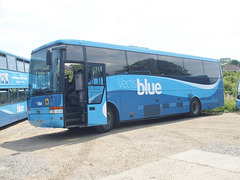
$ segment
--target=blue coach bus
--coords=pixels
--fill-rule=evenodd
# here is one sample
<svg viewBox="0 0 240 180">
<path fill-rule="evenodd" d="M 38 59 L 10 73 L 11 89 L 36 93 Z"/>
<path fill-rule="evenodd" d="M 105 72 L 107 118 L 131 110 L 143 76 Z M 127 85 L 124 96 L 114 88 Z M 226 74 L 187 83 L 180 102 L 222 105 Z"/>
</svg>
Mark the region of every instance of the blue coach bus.
<svg viewBox="0 0 240 180">
<path fill-rule="evenodd" d="M 240 109 L 240 79 L 238 85 L 237 90 L 237 94 L 236 103 L 236 107 Z"/>
<path fill-rule="evenodd" d="M 197 116 L 203 110 L 219 107 L 224 105 L 222 73 L 219 60 L 153 50 L 145 48 L 129 46 L 124 46 L 93 42 L 76 40 L 58 40 L 45 45 L 32 51 L 30 66 L 28 107 L 29 115 L 29 121 L 33 126 L 44 127 L 64 128 L 87 127 L 94 126 L 98 131 L 103 132 L 109 131 L 114 126 L 126 121 L 149 119 L 176 114 L 188 113 L 192 116 Z"/>
<path fill-rule="evenodd" d="M 29 60 L 0 50 L 0 127 L 7 125 L 14 122 L 22 119 L 27 118 L 27 96 L 28 80 Z"/>
</svg>

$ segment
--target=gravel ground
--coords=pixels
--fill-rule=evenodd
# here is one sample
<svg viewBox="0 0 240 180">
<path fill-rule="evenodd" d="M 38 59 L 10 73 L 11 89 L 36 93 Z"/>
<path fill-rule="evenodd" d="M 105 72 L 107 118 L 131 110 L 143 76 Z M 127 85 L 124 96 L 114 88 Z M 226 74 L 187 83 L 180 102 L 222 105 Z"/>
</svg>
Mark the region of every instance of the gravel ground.
<svg viewBox="0 0 240 180">
<path fill-rule="evenodd" d="M 113 129 L 111 132 L 100 134 L 89 128 L 72 131 L 64 129 L 37 128 L 32 126 L 26 121 L 24 121 L 9 127 L 0 129 L 0 179 L 80 179 L 96 179 L 114 176 L 135 168 L 141 167 L 145 165 L 157 162 L 180 153 L 192 150 L 228 155 L 232 157 L 240 157 L 240 114 L 236 113 L 226 113 L 228 114 L 210 115 L 204 114 L 196 118 L 188 118 L 184 116 L 165 118 L 161 119 L 123 124 L 121 127 Z M 234 172 L 239 177 L 238 172 Z"/>
</svg>

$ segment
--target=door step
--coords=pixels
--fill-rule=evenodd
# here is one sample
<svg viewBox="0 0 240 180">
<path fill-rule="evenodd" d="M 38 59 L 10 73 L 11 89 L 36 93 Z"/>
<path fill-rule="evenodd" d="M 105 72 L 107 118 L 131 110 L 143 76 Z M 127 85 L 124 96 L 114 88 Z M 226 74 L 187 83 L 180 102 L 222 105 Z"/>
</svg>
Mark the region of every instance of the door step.
<svg viewBox="0 0 240 180">
<path fill-rule="evenodd" d="M 81 125 L 82 123 L 81 124 L 81 119 L 79 118 L 73 118 L 71 119 L 67 119 L 66 126 L 67 127 L 75 126 L 76 127 Z"/>
<path fill-rule="evenodd" d="M 82 116 L 81 113 L 77 112 L 73 112 L 71 113 L 66 113 L 66 118 L 69 119 L 78 119 L 76 118 L 81 119 Z"/>
<path fill-rule="evenodd" d="M 78 107 L 74 106 L 75 107 L 66 107 L 66 111 L 67 113 L 71 113 L 78 112 Z"/>
<path fill-rule="evenodd" d="M 88 126 L 85 124 L 81 124 L 79 125 L 67 125 L 66 127 L 69 129 L 74 128 L 78 128 L 76 127 L 80 128 L 83 128 Z"/>
</svg>

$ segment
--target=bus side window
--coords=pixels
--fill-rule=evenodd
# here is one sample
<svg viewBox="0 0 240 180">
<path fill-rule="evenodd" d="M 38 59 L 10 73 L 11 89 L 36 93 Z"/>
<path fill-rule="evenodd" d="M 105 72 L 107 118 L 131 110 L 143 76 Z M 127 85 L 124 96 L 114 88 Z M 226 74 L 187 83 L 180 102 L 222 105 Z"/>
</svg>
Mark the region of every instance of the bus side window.
<svg viewBox="0 0 240 180">
<path fill-rule="evenodd" d="M 26 72 L 28 73 L 29 69 L 29 62 L 25 61 L 24 63 L 25 71 Z"/>
<path fill-rule="evenodd" d="M 157 55 L 151 54 L 140 53 L 134 52 L 127 52 L 128 63 L 129 67 L 128 72 L 129 74 L 133 74 L 150 75 L 154 75 L 158 74 L 157 63 Z"/>
<path fill-rule="evenodd" d="M 18 89 L 19 95 L 19 101 L 21 102 L 26 101 L 25 90 L 24 88 L 20 88 Z"/>
<path fill-rule="evenodd" d="M 17 70 L 20 72 L 24 72 L 24 65 L 23 60 L 19 59 L 17 59 Z"/>
<path fill-rule="evenodd" d="M 100 48 L 92 47 L 86 47 L 87 57 L 87 61 L 90 62 L 98 63 L 102 63 L 106 64 L 106 74 L 109 75 L 122 74 L 126 72 L 127 71 L 126 66 L 127 68 L 127 63 L 126 58 L 125 51 L 109 49 Z"/>
<path fill-rule="evenodd" d="M 0 53 L 0 69 L 7 69 L 6 56 L 5 55 L 1 55 Z"/>
<path fill-rule="evenodd" d="M 16 71 L 16 58 L 12 56 L 7 55 L 8 69 L 11 70 Z"/>
<path fill-rule="evenodd" d="M 17 103 L 18 101 L 18 93 L 17 88 L 11 88 L 9 89 L 10 95 L 10 103 Z"/>
<path fill-rule="evenodd" d="M 3 105 L 8 104 L 9 100 L 8 102 L 8 89 L 0 89 L 0 106 Z"/>
<path fill-rule="evenodd" d="M 183 68 L 183 62 L 182 58 L 166 56 L 162 56 L 158 55 L 157 67 L 158 69 L 158 75 L 162 76 L 175 77 L 183 77 L 185 76 L 185 72 Z"/>
<path fill-rule="evenodd" d="M 202 63 L 204 64 L 204 68 L 205 74 L 209 80 L 209 84 L 213 84 L 217 82 L 220 76 L 220 73 L 219 64 L 215 62 L 211 62 L 205 61 Z"/>
</svg>

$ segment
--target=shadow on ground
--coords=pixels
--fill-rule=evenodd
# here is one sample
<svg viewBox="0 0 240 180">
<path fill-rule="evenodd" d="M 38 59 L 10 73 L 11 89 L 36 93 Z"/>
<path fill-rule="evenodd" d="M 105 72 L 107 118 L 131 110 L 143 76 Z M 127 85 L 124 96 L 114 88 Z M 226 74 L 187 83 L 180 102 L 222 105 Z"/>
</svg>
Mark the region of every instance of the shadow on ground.
<svg viewBox="0 0 240 180">
<path fill-rule="evenodd" d="M 86 128 L 70 130 L 64 129 L 62 131 L 58 132 L 51 133 L 38 135 L 14 141 L 10 141 L 0 144 L 0 147 L 13 150 L 19 152 L 29 152 L 38 150 L 43 149 L 55 147 L 63 145 L 66 146 L 74 144 L 77 144 L 103 137 L 103 136 L 107 136 L 111 134 L 116 134 L 129 131 L 158 125 L 173 124 L 178 122 L 192 120 L 193 118 L 186 117 L 186 115 L 182 115 L 180 116 L 175 116 L 157 119 L 131 122 L 121 124 L 121 126 L 113 129 L 112 131 L 105 133 L 98 133 L 92 128 Z M 217 116 L 221 114 L 211 115 L 213 114 L 203 114 L 200 116 Z"/>
</svg>

